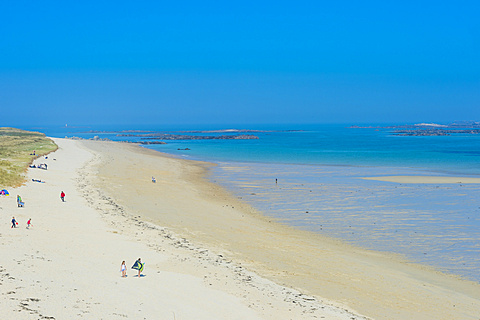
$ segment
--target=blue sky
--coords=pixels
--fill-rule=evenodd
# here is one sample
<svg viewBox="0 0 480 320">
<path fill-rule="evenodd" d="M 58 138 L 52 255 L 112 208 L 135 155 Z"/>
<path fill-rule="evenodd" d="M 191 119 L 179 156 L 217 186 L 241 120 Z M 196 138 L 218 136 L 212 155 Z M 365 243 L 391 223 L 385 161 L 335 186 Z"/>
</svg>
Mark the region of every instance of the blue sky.
<svg viewBox="0 0 480 320">
<path fill-rule="evenodd" d="M 0 125 L 81 124 L 100 124 L 323 123 L 408 122 L 468 120 L 480 120 L 480 5 L 473 1 L 399 1 L 395 3 L 384 1 L 242 1 L 238 3 L 210 1 L 146 1 L 139 3 L 120 1 L 84 1 L 76 3 L 61 1 L 13 1 L 0 4 Z"/>
</svg>

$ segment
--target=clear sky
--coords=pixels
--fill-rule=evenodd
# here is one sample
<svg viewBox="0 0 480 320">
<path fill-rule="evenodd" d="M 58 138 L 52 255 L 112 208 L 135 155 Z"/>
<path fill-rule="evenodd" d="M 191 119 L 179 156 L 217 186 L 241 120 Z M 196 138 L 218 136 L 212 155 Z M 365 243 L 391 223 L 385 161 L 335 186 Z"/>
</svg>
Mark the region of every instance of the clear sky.
<svg viewBox="0 0 480 320">
<path fill-rule="evenodd" d="M 83 124 L 138 124 L 285 123 L 446 122 L 456 120 L 480 120 L 480 2 L 476 1 L 258 1 L 88 1 L 17 1 L 0 2 L 0 125 Z"/>
</svg>

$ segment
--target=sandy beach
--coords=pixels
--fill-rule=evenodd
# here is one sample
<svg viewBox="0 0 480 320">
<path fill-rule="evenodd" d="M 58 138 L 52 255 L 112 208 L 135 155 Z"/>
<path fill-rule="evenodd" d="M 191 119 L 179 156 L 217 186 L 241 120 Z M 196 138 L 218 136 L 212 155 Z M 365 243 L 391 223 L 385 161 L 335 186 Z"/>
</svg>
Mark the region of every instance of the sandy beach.
<svg viewBox="0 0 480 320">
<path fill-rule="evenodd" d="M 48 170 L 30 169 L 27 174 L 28 182 L 24 186 L 10 190 L 11 196 L 0 198 L 0 210 L 4 222 L 0 237 L 1 260 L 0 277 L 2 319 L 269 319 L 312 319 L 324 317 L 330 319 L 364 319 L 341 307 L 334 306 L 334 302 L 322 301 L 289 288 L 283 287 L 257 275 L 232 260 L 232 255 L 211 250 L 199 242 L 193 242 L 173 231 L 181 225 L 182 216 L 178 216 L 178 225 L 167 227 L 150 223 L 148 219 L 139 216 L 145 207 L 166 202 L 168 196 L 171 203 L 189 201 L 190 191 L 187 181 L 169 181 L 168 177 L 184 169 L 183 165 L 169 167 L 177 160 L 165 158 L 168 169 L 162 174 L 156 171 L 158 183 L 152 186 L 150 169 L 140 169 L 146 150 L 128 145 L 55 139 L 59 150 L 35 162 L 48 164 Z M 121 190 L 136 183 L 140 182 L 139 188 L 122 201 L 128 202 L 136 198 L 127 208 L 91 182 L 109 185 L 111 190 Z M 117 155 L 133 156 L 138 167 L 123 163 L 112 171 L 112 181 L 98 174 L 98 164 L 115 164 Z M 136 277 L 136 271 L 129 268 L 139 256 L 146 264 L 142 277 Z M 144 187 L 157 195 L 152 203 L 138 196 Z M 163 195 L 153 188 L 171 183 L 171 192 Z M 124 259 L 127 265 L 127 278 L 121 278 L 120 265 Z M 25 204 L 25 208 L 16 208 L 16 194 L 20 194 Z M 19 224 L 17 228 L 10 228 L 13 215 Z M 140 171 L 148 172 L 145 186 Z M 186 194 L 177 189 L 179 183 L 186 187 Z M 65 203 L 60 200 L 60 191 L 66 192 Z M 32 226 L 26 230 L 26 221 L 32 218 Z M 179 205 L 173 213 L 177 215 L 183 206 Z M 160 206 L 159 215 L 168 208 Z M 126 179 L 115 181 L 117 175 Z M 97 151 L 107 147 L 109 152 Z M 46 183 L 32 182 L 34 178 Z M 120 198 L 122 192 L 113 193 Z M 146 156 L 146 161 L 155 160 Z M 213 225 L 215 220 L 207 219 Z"/>
<path fill-rule="evenodd" d="M 0 236 L 0 281 L 2 318 L 9 319 L 251 319 L 477 319 L 480 312 L 480 285 L 405 260 L 398 256 L 358 248 L 333 239 L 288 227 L 267 218 L 205 178 L 211 164 L 177 159 L 154 151 L 123 143 L 54 139 L 60 149 L 40 161 L 48 163 L 48 170 L 29 169 L 27 185 L 9 190 L 12 195 L 0 199 L 0 212 L 4 221 Z M 138 278 L 130 267 L 139 256 L 146 264 L 143 277 Z M 122 278 L 119 271 L 122 260 L 127 262 L 128 278 Z M 26 204 L 24 208 L 16 208 L 15 194 L 21 195 Z M 9 228 L 12 215 L 19 223 L 19 228 Z M 60 191 L 66 192 L 66 203 L 60 200 Z M 33 226 L 26 230 L 26 222 L 31 217 Z M 40 179 L 46 183 L 35 183 L 30 179 Z"/>
</svg>

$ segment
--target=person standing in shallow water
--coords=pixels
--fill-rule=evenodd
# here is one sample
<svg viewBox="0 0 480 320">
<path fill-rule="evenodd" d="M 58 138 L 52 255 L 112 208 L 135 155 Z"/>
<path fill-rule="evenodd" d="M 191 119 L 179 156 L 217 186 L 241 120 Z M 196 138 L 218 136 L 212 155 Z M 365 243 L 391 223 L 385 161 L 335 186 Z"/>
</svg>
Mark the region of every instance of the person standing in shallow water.
<svg viewBox="0 0 480 320">
<path fill-rule="evenodd" d="M 64 201 L 65 197 L 65 193 L 62 191 L 61 190 L 61 195 L 60 195 L 62 202 L 65 202 L 65 199 Z"/>
</svg>

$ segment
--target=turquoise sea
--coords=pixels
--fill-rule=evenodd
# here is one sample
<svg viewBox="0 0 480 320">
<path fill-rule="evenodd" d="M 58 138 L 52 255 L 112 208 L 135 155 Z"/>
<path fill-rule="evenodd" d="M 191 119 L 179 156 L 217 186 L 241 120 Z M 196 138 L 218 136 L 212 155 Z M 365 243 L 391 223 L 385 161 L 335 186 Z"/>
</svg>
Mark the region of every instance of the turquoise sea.
<svg viewBox="0 0 480 320">
<path fill-rule="evenodd" d="M 480 282 L 480 184 L 405 184 L 365 180 L 360 178 L 387 175 L 435 175 L 480 177 L 480 134 L 456 134 L 449 136 L 395 136 L 392 128 L 352 128 L 348 125 L 267 125 L 250 127 L 235 125 L 224 126 L 119 126 L 24 128 L 43 132 L 52 137 L 76 136 L 86 138 L 97 136 L 114 140 L 140 141 L 139 137 L 120 137 L 113 131 L 128 130 L 148 130 L 177 134 L 200 135 L 223 135 L 227 133 L 185 133 L 180 131 L 233 129 L 250 129 L 263 131 L 250 133 L 260 137 L 254 140 L 184 140 L 166 141 L 167 145 L 148 145 L 153 149 L 189 159 L 207 160 L 219 164 L 211 172 L 210 179 L 224 186 L 237 196 L 267 215 L 292 226 L 338 238 L 362 247 L 401 254 L 411 260 Z M 91 130 L 112 132 L 85 133 Z"/>
</svg>

